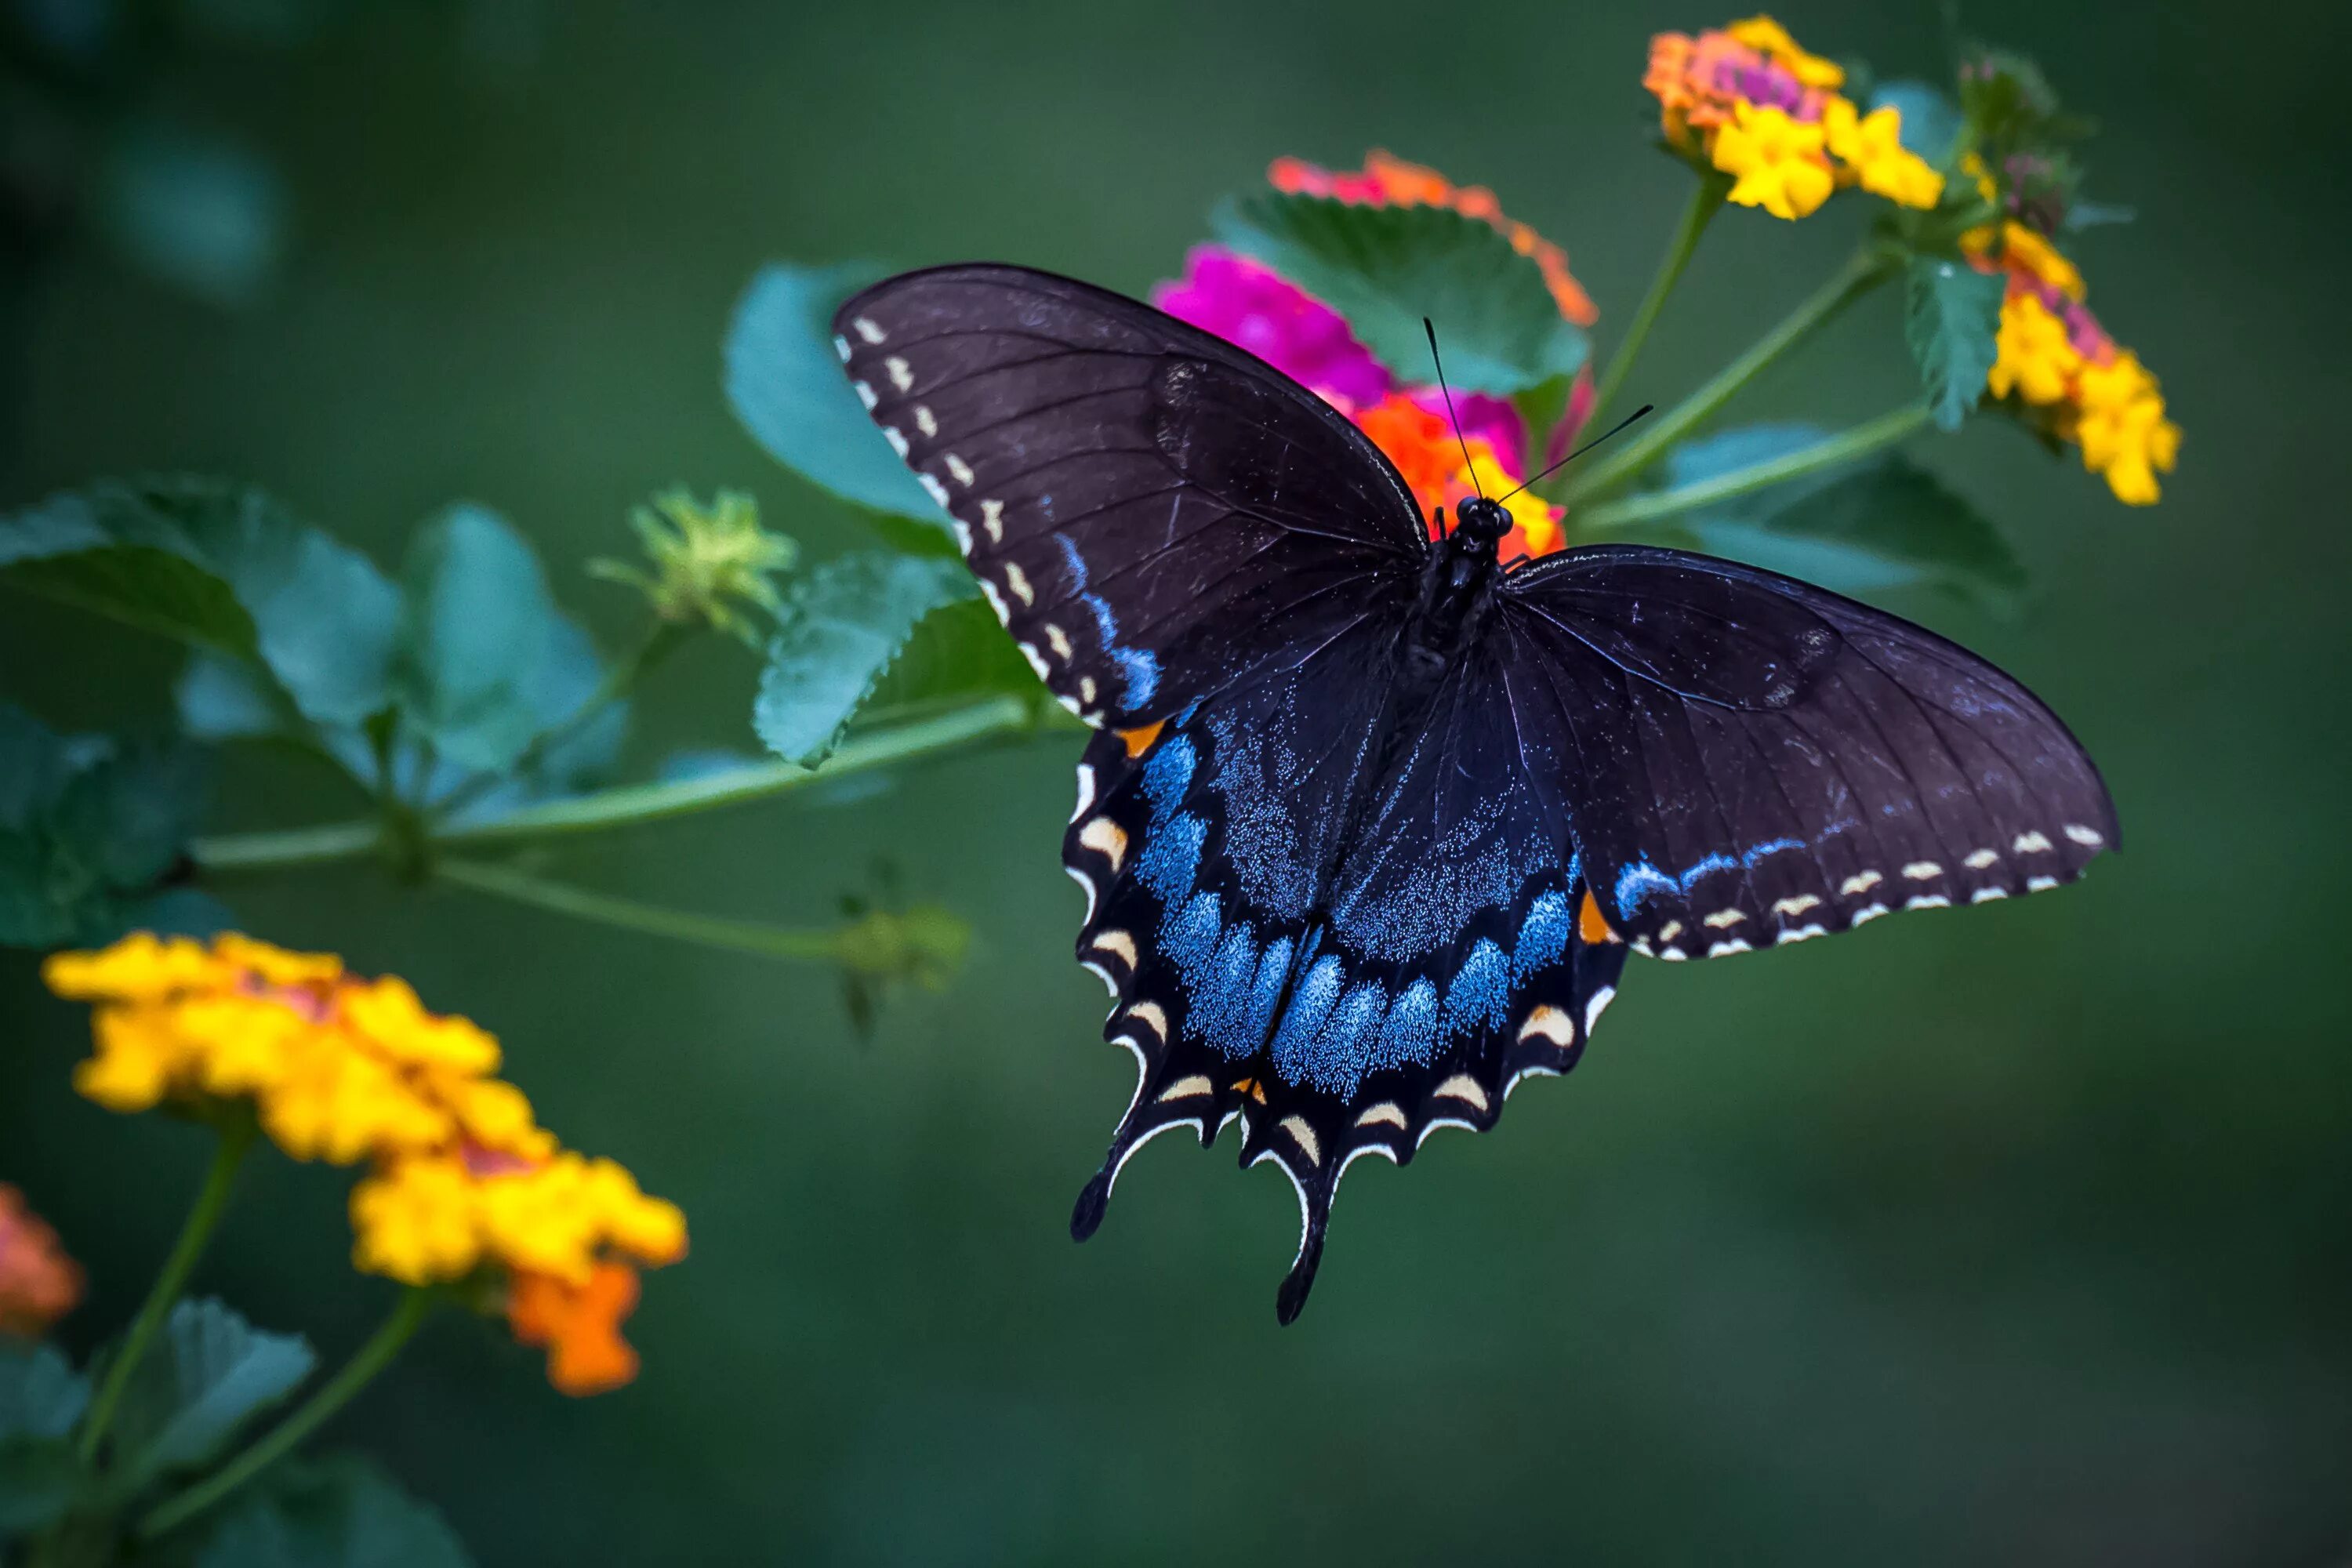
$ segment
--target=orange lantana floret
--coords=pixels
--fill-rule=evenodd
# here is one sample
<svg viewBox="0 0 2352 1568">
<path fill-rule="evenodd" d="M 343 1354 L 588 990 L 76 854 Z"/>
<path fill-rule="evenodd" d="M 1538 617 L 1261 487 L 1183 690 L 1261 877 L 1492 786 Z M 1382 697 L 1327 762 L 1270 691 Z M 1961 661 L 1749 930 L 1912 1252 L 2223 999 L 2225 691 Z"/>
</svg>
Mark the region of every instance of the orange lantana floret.
<svg viewBox="0 0 2352 1568">
<path fill-rule="evenodd" d="M 65 1251 L 54 1229 L 32 1211 L 16 1187 L 0 1183 L 0 1334 L 38 1336 L 79 1301 L 84 1283 L 82 1270 Z"/>
<path fill-rule="evenodd" d="M 598 1265 L 585 1280 L 575 1284 L 548 1274 L 517 1273 L 509 1279 L 506 1310 L 511 1331 L 519 1342 L 548 1348 L 550 1383 L 561 1392 L 579 1397 L 609 1391 L 633 1381 L 640 1365 L 636 1352 L 620 1334 L 620 1325 L 634 1312 L 640 1294 L 636 1270 L 624 1263 L 608 1262 Z"/>
</svg>

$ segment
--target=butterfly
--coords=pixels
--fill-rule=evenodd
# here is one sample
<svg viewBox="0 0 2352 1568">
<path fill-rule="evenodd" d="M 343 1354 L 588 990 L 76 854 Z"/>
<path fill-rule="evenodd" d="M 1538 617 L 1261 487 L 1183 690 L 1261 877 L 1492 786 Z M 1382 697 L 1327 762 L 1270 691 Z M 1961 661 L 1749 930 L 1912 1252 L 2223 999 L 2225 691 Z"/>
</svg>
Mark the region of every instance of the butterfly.
<svg viewBox="0 0 2352 1568">
<path fill-rule="evenodd" d="M 1297 1189 L 1302 1238 L 1276 1304 L 1287 1324 L 1312 1287 L 1339 1179 L 1364 1154 L 1404 1164 L 1437 1128 L 1489 1129 L 1519 1082 L 1574 1066 L 1634 953 L 1666 962 L 1740 953 L 1844 931 L 1895 911 L 1979 903 L 2056 887 L 2118 840 L 2115 810 L 2095 764 L 2060 721 L 2014 679 L 1924 628 L 1781 574 L 1677 550 L 1608 542 L 1500 564 L 1507 512 L 1473 499 L 1431 526 L 1391 460 L 1332 405 L 1244 351 L 1127 298 L 1039 270 L 975 263 L 901 274 L 848 299 L 835 316 L 836 346 L 858 397 L 951 523 L 981 590 L 1057 700 L 1092 726 L 1063 856 L 1087 897 L 1076 952 L 1116 998 L 1104 1034 L 1136 1057 L 1138 1087 L 1071 1220 L 1080 1241 L 1099 1225 L 1121 1167 L 1150 1138 L 1181 1126 L 1209 1145 L 1238 1118 L 1243 1164 L 1275 1161 Z"/>
</svg>

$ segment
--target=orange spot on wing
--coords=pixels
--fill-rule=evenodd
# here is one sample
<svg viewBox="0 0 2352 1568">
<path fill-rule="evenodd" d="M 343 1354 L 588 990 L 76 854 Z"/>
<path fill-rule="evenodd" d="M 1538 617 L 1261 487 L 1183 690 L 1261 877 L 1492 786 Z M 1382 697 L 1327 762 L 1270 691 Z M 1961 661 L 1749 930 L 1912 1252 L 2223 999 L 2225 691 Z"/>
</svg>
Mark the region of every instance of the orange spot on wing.
<svg viewBox="0 0 2352 1568">
<path fill-rule="evenodd" d="M 1130 759 L 1139 757 L 1146 752 L 1156 741 L 1165 727 L 1165 720 L 1140 728 L 1118 731 Z"/>
<path fill-rule="evenodd" d="M 1579 912 L 1578 931 L 1580 939 L 1589 946 L 1618 942 L 1622 941 L 1606 921 L 1591 891 L 1588 889 L 1585 892 Z"/>
<path fill-rule="evenodd" d="M 1266 1103 L 1266 1096 L 1262 1087 L 1255 1078 L 1245 1078 L 1235 1082 L 1232 1087 L 1234 1091 L 1245 1093 L 1258 1104 L 1263 1105 Z"/>
</svg>

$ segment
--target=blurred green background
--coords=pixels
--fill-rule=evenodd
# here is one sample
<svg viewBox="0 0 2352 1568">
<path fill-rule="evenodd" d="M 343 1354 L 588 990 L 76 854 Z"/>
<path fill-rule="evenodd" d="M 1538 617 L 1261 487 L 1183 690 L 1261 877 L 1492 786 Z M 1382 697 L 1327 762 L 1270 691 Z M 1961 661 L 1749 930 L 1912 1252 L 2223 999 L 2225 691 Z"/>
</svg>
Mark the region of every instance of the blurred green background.
<svg viewBox="0 0 2352 1568">
<path fill-rule="evenodd" d="M 1916 449 L 2011 532 L 2042 586 L 2006 623 L 1934 599 L 1895 603 L 2021 673 L 2072 721 L 2112 781 L 2128 845 L 2076 889 L 1725 964 L 1637 968 L 1582 1070 L 1519 1099 L 1496 1135 L 1434 1140 L 1408 1174 L 1375 1163 L 1351 1181 L 1310 1312 L 1286 1332 L 1270 1311 L 1297 1219 L 1281 1179 L 1165 1140 L 1130 1167 L 1101 1237 L 1074 1248 L 1065 1220 L 1129 1091 L 1129 1058 L 1098 1041 L 1100 991 L 1067 957 L 1080 901 L 1055 860 L 1076 743 L 1066 737 L 930 764 L 855 804 L 776 805 L 562 846 L 552 869 L 647 900 L 786 921 L 823 921 L 884 862 L 979 925 L 975 958 L 949 991 L 899 998 L 861 1045 L 828 973 L 691 950 L 334 868 L 224 888 L 252 930 L 396 973 L 504 1037 L 513 1073 L 568 1142 L 620 1157 L 692 1216 L 694 1257 L 647 1281 L 635 1387 L 573 1405 L 500 1333 L 448 1320 L 335 1427 L 446 1510 L 484 1563 L 1410 1561 L 2339 1563 L 2352 1548 L 2352 1075 L 2339 933 L 2347 873 L 2340 67 L 2320 45 L 2334 8 L 1970 4 L 1969 32 L 2037 55 L 2074 103 L 2103 120 L 2090 193 L 2141 213 L 2076 245 L 2105 322 L 2161 374 L 2188 443 L 2161 507 L 2139 513 L 1995 421 Z M 73 108 L 104 124 L 190 128 L 251 155 L 163 180 L 194 216 L 21 201 L 5 282 L 0 501 L 112 473 L 174 467 L 254 479 L 390 562 L 416 519 L 460 496 L 499 507 L 538 540 L 569 603 L 614 640 L 633 605 L 576 564 L 622 545 L 625 509 L 658 486 L 746 487 L 817 556 L 856 542 L 856 525 L 755 449 L 720 398 L 718 342 L 735 294 L 766 258 L 1020 259 L 1139 291 L 1177 269 L 1209 204 L 1285 152 L 1344 164 L 1378 144 L 1482 184 L 1568 249 L 1612 341 L 1684 201 L 1688 175 L 1647 147 L 1646 35 L 1726 19 L 1654 5 L 893 5 L 17 3 L 13 26 L 133 28 L 135 62 Z M 0 1162 L 90 1268 L 93 1293 L 66 1333 L 84 1349 L 138 1300 L 205 1155 L 188 1128 L 100 1113 L 66 1088 L 86 1019 L 0 957 Z M 200 1283 L 345 1354 L 391 1294 L 348 1271 L 339 1173 L 260 1161 Z M 1852 240 L 1845 205 L 1795 226 L 1734 212 L 1712 232 L 1630 392 L 1669 400 L 1815 285 Z M 163 722 L 174 652 L 16 596 L 0 605 L 5 692 L 66 728 Z M 1913 376 L 1883 296 L 1748 394 L 1735 416 L 1867 417 L 1906 395 Z M 663 672 L 638 710 L 637 764 L 683 745 L 748 745 L 751 661 L 713 643 Z M 1809 0 L 1780 15 L 1811 47 L 1926 75 L 1945 58 L 1936 9 Z M 336 782 L 280 758 L 234 757 L 216 825 L 278 826 L 348 814 Z"/>
</svg>

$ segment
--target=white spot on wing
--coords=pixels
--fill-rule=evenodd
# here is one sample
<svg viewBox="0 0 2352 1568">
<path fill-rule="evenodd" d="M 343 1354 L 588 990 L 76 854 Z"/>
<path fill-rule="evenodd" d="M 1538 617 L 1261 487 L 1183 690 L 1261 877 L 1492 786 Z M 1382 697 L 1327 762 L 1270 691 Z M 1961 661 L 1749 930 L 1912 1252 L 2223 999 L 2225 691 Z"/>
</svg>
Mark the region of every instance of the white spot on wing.
<svg viewBox="0 0 2352 1568">
<path fill-rule="evenodd" d="M 1016 645 L 1041 680 L 1049 680 L 1051 677 L 1051 668 L 1034 645 L 1026 642 L 1021 642 Z"/>
<path fill-rule="evenodd" d="M 1982 870 L 1993 865 L 2000 858 L 1997 851 L 1988 847 L 1972 851 L 1962 863 L 1970 869 Z"/>
<path fill-rule="evenodd" d="M 1604 986 L 1596 990 L 1588 1001 L 1586 1005 L 1585 1030 L 1588 1038 L 1591 1035 L 1601 1016 L 1615 994 L 1614 987 Z"/>
<path fill-rule="evenodd" d="M 1213 1083 L 1207 1076 L 1195 1074 L 1180 1079 L 1156 1097 L 1161 1102 L 1213 1094 Z"/>
<path fill-rule="evenodd" d="M 936 437 L 938 433 L 938 423 L 931 411 L 924 405 L 918 405 L 913 410 L 918 429 L 928 438 Z"/>
<path fill-rule="evenodd" d="M 2089 848 L 2097 848 L 2105 843 L 2104 836 L 2094 828 L 2079 824 L 2067 824 L 2063 828 L 2064 836 L 2077 845 Z"/>
<path fill-rule="evenodd" d="M 1848 878 L 1841 884 L 1840 894 L 1845 896 L 1856 896 L 1866 892 L 1884 879 L 1877 870 L 1867 870 Z"/>
<path fill-rule="evenodd" d="M 1007 563 L 1004 571 L 1006 584 L 1025 606 L 1034 605 L 1035 595 L 1024 572 L 1017 563 Z"/>
<path fill-rule="evenodd" d="M 1009 626 L 1009 610 L 994 584 L 983 576 L 977 579 L 979 587 L 1001 624 Z"/>
<path fill-rule="evenodd" d="M 1467 1074 L 1456 1074 L 1441 1084 L 1434 1092 L 1436 1097 L 1459 1100 L 1484 1112 L 1489 1109 L 1490 1100 L 1486 1089 Z"/>
<path fill-rule="evenodd" d="M 853 387 L 866 408 L 870 412 L 877 406 L 878 397 L 869 384 L 861 380 L 853 382 Z"/>
<path fill-rule="evenodd" d="M 1901 870 L 1905 879 L 1920 881 L 1932 880 L 1943 875 L 1943 868 L 1939 863 L 1932 860 L 1924 860 L 1906 864 Z"/>
<path fill-rule="evenodd" d="M 1729 955 L 1752 951 L 1750 944 L 1745 941 L 1737 938 L 1711 944 L 1706 954 L 1710 958 Z"/>
<path fill-rule="evenodd" d="M 1874 903 L 1855 911 L 1851 921 L 1852 926 L 1857 927 L 1890 913 L 1889 908 L 1882 903 Z"/>
<path fill-rule="evenodd" d="M 881 429 L 896 454 L 903 460 L 908 458 L 910 451 L 909 444 L 900 431 L 895 426 L 884 426 Z"/>
<path fill-rule="evenodd" d="M 885 366 L 894 386 L 901 393 L 910 391 L 913 382 L 910 367 L 904 358 L 895 355 L 886 358 Z"/>
<path fill-rule="evenodd" d="M 1096 773 L 1091 765 L 1081 763 L 1076 769 L 1076 805 L 1068 820 L 1075 822 L 1093 805 L 1097 794 Z"/>
<path fill-rule="evenodd" d="M 983 500 L 980 503 L 983 525 L 992 543 L 1001 543 L 1003 537 L 1002 516 L 1004 503 L 999 500 Z"/>
<path fill-rule="evenodd" d="M 944 485 L 929 473 L 918 471 L 917 478 L 934 500 L 943 508 L 950 504 L 950 495 Z"/>
<path fill-rule="evenodd" d="M 1703 923 L 1711 928 L 1721 930 L 1740 922 L 1747 918 L 1744 911 L 1735 909 L 1728 909 L 1706 916 Z"/>
<path fill-rule="evenodd" d="M 2038 829 L 2017 836 L 2012 844 L 2012 852 L 2018 854 L 2040 853 L 2052 851 L 2055 846 Z"/>
<path fill-rule="evenodd" d="M 1676 920 L 1668 921 L 1664 927 L 1658 932 L 1658 940 L 1663 942 L 1672 942 L 1684 930 L 1683 923 Z"/>
<path fill-rule="evenodd" d="M 845 364 L 851 359 L 853 351 L 845 336 L 836 334 L 833 341 L 841 362 Z"/>
<path fill-rule="evenodd" d="M 1948 897 L 1941 895 L 1924 895 L 1914 897 L 1906 900 L 1904 907 L 1906 910 L 1912 910 L 1949 907 L 1950 901 Z"/>
<path fill-rule="evenodd" d="M 1066 663 L 1072 657 L 1074 648 L 1067 636 L 1056 624 L 1047 624 L 1043 627 L 1048 643 L 1058 658 Z"/>
<path fill-rule="evenodd" d="M 944 460 L 953 479 L 962 487 L 970 488 L 974 481 L 974 473 L 970 465 L 958 455 L 952 452 L 944 455 Z"/>
<path fill-rule="evenodd" d="M 1092 879 L 1082 868 L 1066 863 L 1065 871 L 1085 890 L 1087 901 L 1086 913 L 1082 921 L 1082 925 L 1092 921 L 1097 899 L 1097 890 Z"/>
<path fill-rule="evenodd" d="M 1829 934 L 1825 927 L 1815 922 L 1801 928 L 1787 929 L 1780 931 L 1775 940 L 1775 945 L 1785 945 Z"/>
<path fill-rule="evenodd" d="M 1109 860 L 1114 873 L 1121 868 L 1129 842 L 1127 832 L 1109 817 L 1098 816 L 1089 820 L 1080 833 L 1079 841 L 1082 846 L 1102 854 Z"/>
<path fill-rule="evenodd" d="M 1988 886 L 1977 889 L 1972 893 L 1969 900 L 1971 904 L 1976 904 L 2005 899 L 2010 896 L 2007 889 L 1997 886 Z"/>
<path fill-rule="evenodd" d="M 1138 951 L 1132 936 L 1124 930 L 1113 928 L 1101 931 L 1093 940 L 1091 945 L 1094 949 L 1109 953 L 1122 961 L 1131 972 L 1138 964 Z"/>
<path fill-rule="evenodd" d="M 852 327 L 865 342 L 870 345 L 879 344 L 885 341 L 887 335 L 882 328 L 869 319 L 861 316 L 853 320 Z"/>
<path fill-rule="evenodd" d="M 1822 900 L 1818 896 L 1809 893 L 1776 900 L 1772 907 L 1772 912 L 1793 918 L 1821 904 Z"/>
<path fill-rule="evenodd" d="M 1310 1164 L 1319 1166 L 1321 1160 L 1319 1142 L 1312 1128 L 1303 1117 L 1295 1115 L 1285 1118 L 1279 1124 L 1280 1129 L 1290 1135 Z"/>
<path fill-rule="evenodd" d="M 1359 1115 L 1354 1123 L 1358 1128 L 1386 1123 L 1402 1129 L 1409 1125 L 1407 1118 L 1401 1107 L 1392 1102 L 1383 1102 L 1368 1109 Z"/>
<path fill-rule="evenodd" d="M 2048 876 L 2030 877 L 2026 885 L 2029 892 L 2038 892 L 2056 888 L 2061 884 L 2058 878 Z"/>
<path fill-rule="evenodd" d="M 1562 1048 L 1573 1045 L 1574 1026 L 1570 1017 L 1558 1007 L 1541 1005 L 1530 1010 L 1517 1036 L 1517 1039 L 1523 1042 L 1534 1037 L 1539 1037 Z"/>
</svg>

